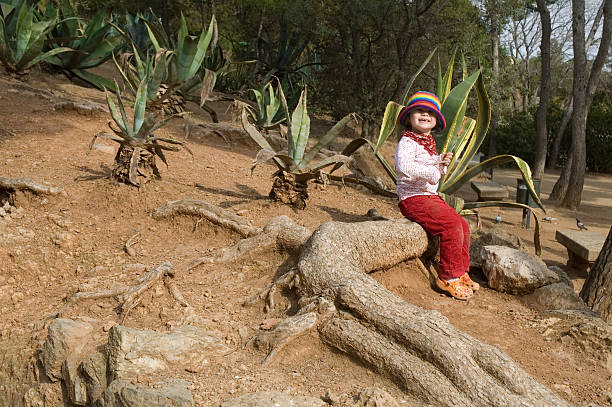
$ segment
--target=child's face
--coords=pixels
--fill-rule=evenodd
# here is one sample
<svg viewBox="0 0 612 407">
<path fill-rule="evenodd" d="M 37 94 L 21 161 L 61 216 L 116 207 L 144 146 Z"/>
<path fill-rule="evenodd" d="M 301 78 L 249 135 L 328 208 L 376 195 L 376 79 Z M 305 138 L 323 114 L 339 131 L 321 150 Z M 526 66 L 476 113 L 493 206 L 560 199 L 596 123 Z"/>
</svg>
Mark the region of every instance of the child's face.
<svg viewBox="0 0 612 407">
<path fill-rule="evenodd" d="M 435 114 L 425 109 L 418 108 L 410 112 L 410 124 L 413 131 L 424 134 L 430 133 L 432 129 L 436 126 L 437 120 Z"/>
</svg>

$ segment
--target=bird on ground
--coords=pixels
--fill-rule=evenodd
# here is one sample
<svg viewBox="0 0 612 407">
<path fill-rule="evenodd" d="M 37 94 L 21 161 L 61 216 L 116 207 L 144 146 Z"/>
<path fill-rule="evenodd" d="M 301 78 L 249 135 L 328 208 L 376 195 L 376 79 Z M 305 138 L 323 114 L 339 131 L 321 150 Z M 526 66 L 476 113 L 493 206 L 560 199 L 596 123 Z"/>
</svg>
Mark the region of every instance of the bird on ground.
<svg viewBox="0 0 612 407">
<path fill-rule="evenodd" d="M 497 224 L 501 223 L 502 220 L 501 215 L 502 214 L 498 214 L 495 219 L 495 223 L 499 223 Z"/>
<path fill-rule="evenodd" d="M 576 218 L 577 226 L 579 229 L 580 230 L 588 230 L 588 228 L 579 220 L 581 219 Z"/>
<path fill-rule="evenodd" d="M 547 222 L 551 222 L 557 220 L 557 218 L 548 216 L 547 216 L 543 218 L 543 221 Z"/>
</svg>

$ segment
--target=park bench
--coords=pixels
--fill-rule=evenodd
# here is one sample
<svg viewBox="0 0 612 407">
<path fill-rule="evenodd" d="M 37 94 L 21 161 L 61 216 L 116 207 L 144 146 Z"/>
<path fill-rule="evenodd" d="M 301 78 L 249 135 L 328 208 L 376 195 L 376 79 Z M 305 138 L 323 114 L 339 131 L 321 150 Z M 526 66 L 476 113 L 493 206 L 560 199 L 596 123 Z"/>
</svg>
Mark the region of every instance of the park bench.
<svg viewBox="0 0 612 407">
<path fill-rule="evenodd" d="M 597 259 L 607 236 L 597 232 L 573 230 L 556 230 L 555 240 L 567 248 L 568 256 L 567 265 L 584 271 L 588 271 L 593 262 Z"/>
<path fill-rule="evenodd" d="M 478 201 L 499 201 L 508 198 L 508 191 L 504 186 L 499 184 L 492 181 L 472 181 L 471 184 L 472 189 L 478 194 Z"/>
</svg>

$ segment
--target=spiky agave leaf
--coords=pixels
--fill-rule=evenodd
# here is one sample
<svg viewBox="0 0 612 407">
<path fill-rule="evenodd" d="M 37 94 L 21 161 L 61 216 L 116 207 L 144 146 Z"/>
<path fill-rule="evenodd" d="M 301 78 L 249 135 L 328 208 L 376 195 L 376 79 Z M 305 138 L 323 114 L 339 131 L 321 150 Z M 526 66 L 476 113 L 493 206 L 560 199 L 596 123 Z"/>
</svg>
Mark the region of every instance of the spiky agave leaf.
<svg viewBox="0 0 612 407">
<path fill-rule="evenodd" d="M 289 154 L 297 164 L 299 167 L 302 160 L 309 136 L 310 132 L 310 119 L 307 113 L 307 91 L 305 88 L 301 94 L 297 105 L 292 115 L 292 118 L 289 137 L 293 140 L 293 151 L 291 147 L 290 143 Z"/>
</svg>

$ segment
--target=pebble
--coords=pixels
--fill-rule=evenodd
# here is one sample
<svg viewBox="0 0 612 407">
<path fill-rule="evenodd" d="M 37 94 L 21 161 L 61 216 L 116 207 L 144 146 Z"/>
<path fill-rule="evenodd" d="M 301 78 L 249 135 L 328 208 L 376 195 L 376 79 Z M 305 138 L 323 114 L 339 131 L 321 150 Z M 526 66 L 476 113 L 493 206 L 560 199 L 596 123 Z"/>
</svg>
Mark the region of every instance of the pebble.
<svg viewBox="0 0 612 407">
<path fill-rule="evenodd" d="M 108 332 L 116 323 L 115 321 L 107 321 L 103 324 L 102 328 L 104 332 Z"/>
<path fill-rule="evenodd" d="M 239 210 L 235 213 L 239 216 L 244 216 L 250 212 L 246 209 L 242 209 L 240 210 Z"/>
</svg>

